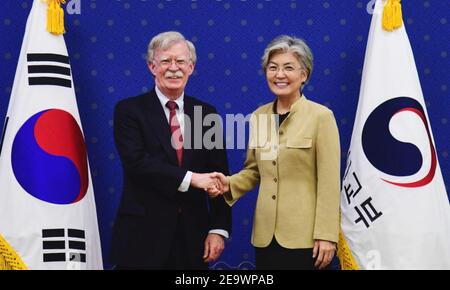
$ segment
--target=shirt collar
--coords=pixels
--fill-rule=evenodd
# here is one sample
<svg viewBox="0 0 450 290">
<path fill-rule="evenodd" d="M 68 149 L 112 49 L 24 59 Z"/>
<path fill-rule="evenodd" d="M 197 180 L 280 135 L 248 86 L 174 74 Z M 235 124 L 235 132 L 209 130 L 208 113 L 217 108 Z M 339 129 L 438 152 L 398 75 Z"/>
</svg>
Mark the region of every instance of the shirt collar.
<svg viewBox="0 0 450 290">
<path fill-rule="evenodd" d="M 302 105 L 307 99 L 305 95 L 303 94 L 302 94 L 299 99 L 294 102 L 291 106 L 288 113 L 293 113 L 299 110 Z M 272 112 L 275 114 L 277 114 L 276 107 L 277 103 L 277 99 L 275 99 L 275 100 L 272 104 Z"/>
<path fill-rule="evenodd" d="M 156 94 L 163 108 L 166 108 L 166 103 L 171 100 L 163 94 L 156 85 L 155 88 Z M 184 101 L 184 90 L 181 95 L 175 100 L 174 100 L 178 106 L 178 111 L 181 112 L 183 111 Z"/>
</svg>

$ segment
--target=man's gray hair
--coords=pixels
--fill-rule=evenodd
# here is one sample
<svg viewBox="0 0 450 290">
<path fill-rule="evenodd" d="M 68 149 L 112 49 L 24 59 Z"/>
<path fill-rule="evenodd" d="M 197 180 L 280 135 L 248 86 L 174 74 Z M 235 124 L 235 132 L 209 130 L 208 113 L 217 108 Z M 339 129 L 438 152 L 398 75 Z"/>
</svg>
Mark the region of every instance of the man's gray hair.
<svg viewBox="0 0 450 290">
<path fill-rule="evenodd" d="M 262 65 L 265 72 L 269 62 L 271 58 L 274 54 L 279 53 L 292 52 L 296 57 L 302 66 L 307 72 L 307 78 L 305 82 L 309 80 L 313 70 L 313 55 L 310 49 L 304 40 L 286 35 L 281 35 L 272 40 L 266 48 L 263 55 L 262 60 Z"/>
<path fill-rule="evenodd" d="M 195 47 L 192 42 L 186 39 L 181 33 L 173 31 L 164 32 L 159 34 L 152 38 L 148 46 L 147 55 L 147 63 L 153 62 L 156 50 L 161 50 L 163 51 L 169 49 L 173 45 L 179 42 L 185 42 L 190 52 L 190 59 L 194 65 L 197 60 L 196 51 Z"/>
</svg>

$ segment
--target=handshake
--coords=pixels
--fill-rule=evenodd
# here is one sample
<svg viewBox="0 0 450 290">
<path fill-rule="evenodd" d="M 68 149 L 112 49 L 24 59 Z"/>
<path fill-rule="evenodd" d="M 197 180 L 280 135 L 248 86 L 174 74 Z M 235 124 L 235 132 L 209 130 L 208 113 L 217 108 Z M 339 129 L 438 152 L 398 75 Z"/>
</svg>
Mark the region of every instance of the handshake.
<svg viewBox="0 0 450 290">
<path fill-rule="evenodd" d="M 191 185 L 196 188 L 204 189 L 208 193 L 210 197 L 216 197 L 230 190 L 229 185 L 229 181 L 225 175 L 217 172 L 211 173 L 202 173 L 204 174 L 194 173 L 192 174 Z"/>
</svg>

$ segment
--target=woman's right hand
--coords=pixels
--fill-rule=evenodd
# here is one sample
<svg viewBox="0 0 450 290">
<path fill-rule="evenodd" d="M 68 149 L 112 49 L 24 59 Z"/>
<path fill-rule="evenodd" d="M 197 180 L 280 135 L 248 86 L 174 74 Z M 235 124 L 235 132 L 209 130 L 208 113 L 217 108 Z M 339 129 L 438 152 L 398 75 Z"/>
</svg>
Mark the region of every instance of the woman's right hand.
<svg viewBox="0 0 450 290">
<path fill-rule="evenodd" d="M 230 190 L 229 185 L 229 181 L 225 175 L 219 172 L 215 172 L 211 174 L 211 177 L 215 178 L 219 183 L 219 188 L 216 188 L 218 187 L 208 189 L 208 192 L 210 197 L 215 197 L 220 194 L 222 194 L 229 191 Z"/>
</svg>

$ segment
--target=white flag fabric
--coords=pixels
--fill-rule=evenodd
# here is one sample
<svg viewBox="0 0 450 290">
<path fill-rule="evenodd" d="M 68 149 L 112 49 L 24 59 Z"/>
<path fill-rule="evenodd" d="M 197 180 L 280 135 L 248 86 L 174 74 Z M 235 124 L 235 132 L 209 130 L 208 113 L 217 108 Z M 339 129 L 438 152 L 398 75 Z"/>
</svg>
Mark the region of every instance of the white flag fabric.
<svg viewBox="0 0 450 290">
<path fill-rule="evenodd" d="M 352 268 L 367 269 L 450 269 L 450 206 L 438 161 L 432 132 L 411 47 L 404 26 L 392 32 L 388 32 L 382 29 L 381 20 L 382 1 L 377 1 L 371 24 L 366 51 L 359 100 L 341 193 L 341 225 L 342 233 L 339 248 L 340 258 Z"/>
<path fill-rule="evenodd" d="M 35 0 L 28 19 L 3 132 L 3 140 L 0 151 L 0 268 L 19 269 L 103 269 L 102 258 L 94 195 L 86 151 L 76 99 L 68 54 L 63 35 L 55 36 L 46 31 L 47 4 L 40 0 Z"/>
</svg>

